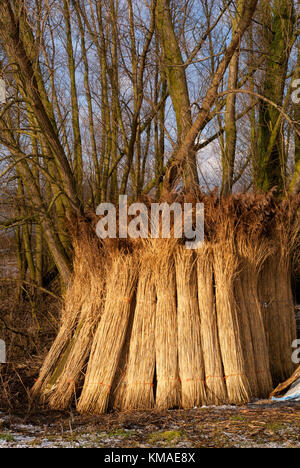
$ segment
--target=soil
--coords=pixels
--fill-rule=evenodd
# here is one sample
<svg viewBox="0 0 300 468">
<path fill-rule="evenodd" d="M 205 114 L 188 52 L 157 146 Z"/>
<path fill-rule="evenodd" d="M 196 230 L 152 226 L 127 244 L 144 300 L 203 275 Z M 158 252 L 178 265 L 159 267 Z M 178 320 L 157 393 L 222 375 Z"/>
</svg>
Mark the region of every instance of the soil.
<svg viewBox="0 0 300 468">
<path fill-rule="evenodd" d="M 30 397 L 30 389 L 38 375 L 40 367 L 57 331 L 60 303 L 47 295 L 36 302 L 33 309 L 31 300 L 26 299 L 22 305 L 12 300 L 14 286 L 7 282 L 1 287 L 0 281 L 0 298 L 1 337 L 8 345 L 8 364 L 0 367 L 0 448 L 54 448 L 58 447 L 71 448 L 79 447 L 120 448 L 170 448 L 221 448 L 225 447 L 240 448 L 281 448 L 300 447 L 300 403 L 288 403 L 280 404 L 267 401 L 259 402 L 242 407 L 222 407 L 196 408 L 192 410 L 175 410 L 163 412 L 149 412 L 115 413 L 99 416 L 82 416 L 71 410 L 67 412 L 54 412 L 40 406 L 35 406 Z"/>
<path fill-rule="evenodd" d="M 72 412 L 64 413 L 45 410 L 34 411 L 25 417 L 20 414 L 0 413 L 0 448 L 162 448 L 300 448 L 300 403 L 281 404 L 264 401 L 255 403 L 244 407 L 209 407 L 190 410 L 176 410 L 161 412 L 114 413 L 100 416 L 83 416 Z"/>
</svg>

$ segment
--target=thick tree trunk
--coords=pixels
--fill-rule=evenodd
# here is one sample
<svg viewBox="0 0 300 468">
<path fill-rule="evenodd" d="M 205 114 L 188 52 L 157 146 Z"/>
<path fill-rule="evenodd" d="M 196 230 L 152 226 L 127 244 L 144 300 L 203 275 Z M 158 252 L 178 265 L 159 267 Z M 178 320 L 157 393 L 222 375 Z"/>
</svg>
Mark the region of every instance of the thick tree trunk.
<svg viewBox="0 0 300 468">
<path fill-rule="evenodd" d="M 177 38 L 174 29 L 171 14 L 170 0 L 158 0 L 156 16 L 156 24 L 160 39 L 163 51 L 163 64 L 167 79 L 169 91 L 172 101 L 176 117 L 178 140 L 180 146 L 186 135 L 192 126 L 191 106 L 188 89 L 186 73 L 184 63 Z M 182 168 L 183 172 L 183 178 L 185 187 L 190 187 L 194 185 L 198 186 L 198 178 L 196 160 L 196 154 L 191 147 L 185 154 Z M 178 175 L 174 172 L 170 177 L 169 184 L 172 184 Z"/>
<path fill-rule="evenodd" d="M 182 164 L 185 161 L 186 155 L 193 151 L 195 140 L 199 133 L 203 128 L 209 118 L 213 106 L 217 99 L 219 86 L 223 78 L 233 56 L 237 49 L 244 34 L 251 22 L 257 6 L 258 0 L 252 0 L 245 2 L 242 16 L 236 31 L 233 36 L 231 41 L 224 53 L 224 56 L 216 72 L 206 95 L 202 103 L 202 108 L 192 126 L 184 138 L 178 150 L 174 156 L 174 166 Z M 174 167 L 171 166 L 169 170 L 169 179 Z M 167 186 L 168 174 L 166 177 L 167 180 L 165 185 Z"/>
<path fill-rule="evenodd" d="M 275 0 L 273 10 L 265 12 L 264 24 L 265 28 L 265 39 L 267 43 L 266 49 L 268 53 L 263 95 L 277 105 L 281 106 L 283 102 L 285 82 L 287 74 L 289 58 L 294 39 L 293 32 L 293 28 L 295 19 L 294 12 L 294 2 L 291 0 Z M 286 159 L 283 136 L 280 133 L 281 128 L 280 113 L 274 106 L 262 100 L 260 107 L 257 173 L 255 176 L 255 183 L 257 188 L 266 192 L 276 186 L 280 193 L 285 187 Z"/>
</svg>

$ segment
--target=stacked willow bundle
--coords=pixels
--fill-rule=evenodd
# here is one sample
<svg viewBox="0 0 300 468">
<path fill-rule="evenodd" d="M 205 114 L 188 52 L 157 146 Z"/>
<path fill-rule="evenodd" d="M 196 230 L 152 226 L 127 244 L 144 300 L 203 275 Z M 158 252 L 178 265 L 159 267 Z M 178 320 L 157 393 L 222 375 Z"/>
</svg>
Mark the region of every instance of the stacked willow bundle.
<svg viewBox="0 0 300 468">
<path fill-rule="evenodd" d="M 110 409 L 125 410 L 180 407 L 187 408 L 210 404 L 242 404 L 254 398 L 268 396 L 273 384 L 290 376 L 294 369 L 291 359 L 291 344 L 296 335 L 290 277 L 291 251 L 296 236 L 286 220 L 291 218 L 291 208 L 274 201 L 272 197 L 234 197 L 221 201 L 214 195 L 200 199 L 206 204 L 206 243 L 198 251 L 190 251 L 177 239 L 102 243 L 85 226 L 75 238 L 74 278 L 66 295 L 62 326 L 42 368 L 39 379 L 34 387 L 34 394 L 48 401 L 52 408 L 62 409 L 74 403 L 80 412 L 102 413 Z"/>
</svg>

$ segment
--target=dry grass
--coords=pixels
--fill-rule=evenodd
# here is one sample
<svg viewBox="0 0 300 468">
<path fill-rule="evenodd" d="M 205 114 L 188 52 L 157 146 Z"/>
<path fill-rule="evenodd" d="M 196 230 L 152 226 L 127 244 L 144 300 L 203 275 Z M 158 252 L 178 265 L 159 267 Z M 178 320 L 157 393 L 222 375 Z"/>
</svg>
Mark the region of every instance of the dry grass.
<svg viewBox="0 0 300 468">
<path fill-rule="evenodd" d="M 71 345 L 62 360 L 58 365 L 58 369 L 62 369 L 54 385 L 55 390 L 49 399 L 50 405 L 53 409 L 66 409 L 75 397 L 76 398 L 76 391 L 84 379 L 86 363 L 90 354 L 92 343 L 96 328 L 101 318 L 104 304 L 105 284 L 105 279 L 103 273 L 103 256 L 95 262 L 94 268 L 91 268 L 82 288 L 85 288 L 88 293 L 82 305 L 80 315 L 77 326 L 71 341 Z"/>
<path fill-rule="evenodd" d="M 153 390 L 154 386 L 155 358 L 155 330 L 156 308 L 156 295 L 154 277 L 151 266 L 153 263 L 151 253 L 144 255 L 144 251 L 141 251 L 139 260 L 139 277 L 137 290 L 135 311 L 130 339 L 129 351 L 125 377 L 126 391 L 123 396 L 123 401 L 121 405 L 121 409 L 128 410 L 153 408 L 155 403 Z"/>
<path fill-rule="evenodd" d="M 206 391 L 208 404 L 221 405 L 227 404 L 228 398 L 225 380 L 218 331 L 217 319 L 214 292 L 214 278 L 212 253 L 210 248 L 205 247 L 198 252 L 197 265 L 198 291 L 198 297 L 201 326 L 201 335 L 206 378 Z"/>
<path fill-rule="evenodd" d="M 89 346 L 89 334 L 83 338 L 79 331 L 82 326 L 82 321 L 86 322 L 83 328 L 90 333 L 90 326 L 99 315 L 99 306 L 101 302 L 103 270 L 101 260 L 103 256 L 99 243 L 89 228 L 82 226 L 79 239 L 74 239 L 74 273 L 69 287 L 66 292 L 59 331 L 57 336 L 44 362 L 38 379 L 33 388 L 33 396 L 39 395 L 42 399 L 49 398 L 55 389 L 59 378 L 60 380 L 59 395 L 57 403 L 53 399 L 53 406 L 62 404 L 64 408 L 70 401 L 74 386 L 78 380 L 84 364 L 86 350 Z M 85 348 L 79 348 L 75 342 L 74 333 L 78 339 L 85 340 Z M 74 369 L 68 371 L 68 366 L 71 361 L 71 369 L 74 363 Z M 77 351 L 74 362 L 68 359 L 73 358 Z"/>
<path fill-rule="evenodd" d="M 266 398 L 272 387 L 272 380 L 270 371 L 269 354 L 261 307 L 258 296 L 258 278 L 260 266 L 268 252 L 268 245 L 260 244 L 259 246 L 254 244 L 249 245 L 248 241 L 239 242 L 240 268 L 238 277 L 239 293 L 241 315 L 246 318 L 243 321 L 243 327 L 247 326 L 250 334 L 249 339 L 251 343 L 248 348 L 244 347 L 244 353 L 251 352 L 253 359 L 256 388 L 256 396 L 262 398 Z"/>
<path fill-rule="evenodd" d="M 201 339 L 200 316 L 198 304 L 196 266 L 194 252 L 187 250 L 183 247 L 179 247 L 175 255 L 176 276 L 177 286 L 178 314 L 178 343 L 179 373 L 182 384 L 182 404 L 183 408 L 188 408 L 205 405 L 207 401 L 205 381 L 205 373 L 202 344 Z"/>
<path fill-rule="evenodd" d="M 30 410 L 32 404 L 30 390 L 38 374 L 41 364 L 57 333 L 59 322 L 58 318 L 61 302 L 46 294 L 32 295 L 28 289 L 26 296 L 21 300 L 18 294 L 19 282 L 5 281 L 0 281 L 0 338 L 6 342 L 6 364 L 0 366 L 0 410 L 14 411 L 20 408 L 24 411 Z"/>
<path fill-rule="evenodd" d="M 216 294 L 216 304 L 220 344 L 229 402 L 233 404 L 241 404 L 250 401 L 252 394 L 247 372 L 248 370 L 243 351 L 243 337 L 241 331 L 241 324 L 239 318 L 239 311 L 234 296 L 234 281 L 238 265 L 236 256 L 233 251 L 231 243 L 224 244 L 216 244 L 213 249 L 214 257 L 215 288 Z"/>
<path fill-rule="evenodd" d="M 291 345 L 296 337 L 295 321 L 293 301 L 291 287 L 291 279 L 289 269 L 285 259 L 281 258 L 278 251 L 267 259 L 260 274 L 259 285 L 259 293 L 260 301 L 263 305 L 264 319 L 264 326 L 266 334 L 269 351 L 271 372 L 274 386 L 290 377 L 295 368 L 291 359 Z"/>
<path fill-rule="evenodd" d="M 131 307 L 130 307 L 136 285 L 137 273 L 134 256 L 119 253 L 117 254 L 112 254 L 112 260 L 107 272 L 107 285 L 105 305 L 103 315 L 96 332 L 93 343 L 83 388 L 77 407 L 80 412 L 87 412 L 102 413 L 107 410 L 110 393 L 121 355 L 126 336 L 129 320 Z"/>
<path fill-rule="evenodd" d="M 156 352 L 156 375 L 157 381 L 156 402 L 156 406 L 161 409 L 173 408 L 181 406 L 181 385 L 179 376 L 178 361 L 178 339 L 176 281 L 175 268 L 173 254 L 174 243 L 167 241 L 162 241 L 157 243 L 156 248 L 156 252 L 159 262 L 156 262 L 155 273 L 157 301 L 156 314 L 155 344 Z"/>
<path fill-rule="evenodd" d="M 286 218 L 291 219 L 293 215 L 292 205 L 279 203 L 271 196 L 234 196 L 223 201 L 212 195 L 198 199 L 206 204 L 206 243 L 204 248 L 197 252 L 188 251 L 177 239 L 146 241 L 110 241 L 102 245 L 86 228 L 75 234 L 75 260 L 74 279 L 67 294 L 61 329 L 43 366 L 39 380 L 34 389 L 35 394 L 49 398 L 52 408 L 65 408 L 74 402 L 80 412 L 103 413 L 111 408 L 124 410 L 179 407 L 188 408 L 205 404 L 243 404 L 255 397 L 267 397 L 273 383 L 290 376 L 293 370 L 290 354 L 290 346 L 295 333 L 295 324 L 290 283 L 290 260 L 296 236 Z M 192 201 L 189 197 L 175 196 L 172 201 Z M 95 252 L 103 254 L 101 264 Z M 269 306 L 261 308 L 261 303 L 265 303 Z"/>
</svg>

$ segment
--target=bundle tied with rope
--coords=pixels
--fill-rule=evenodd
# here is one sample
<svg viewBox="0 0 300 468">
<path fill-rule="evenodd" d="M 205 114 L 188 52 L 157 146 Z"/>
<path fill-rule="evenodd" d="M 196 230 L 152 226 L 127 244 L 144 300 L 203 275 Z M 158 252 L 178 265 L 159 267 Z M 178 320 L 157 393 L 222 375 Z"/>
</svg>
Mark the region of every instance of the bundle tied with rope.
<svg viewBox="0 0 300 468">
<path fill-rule="evenodd" d="M 47 402 L 54 409 L 64 409 L 74 404 L 81 413 L 103 413 L 111 409 L 117 410 L 187 408 L 204 405 L 243 404 L 255 398 L 266 398 L 274 386 L 292 374 L 295 369 L 291 359 L 291 345 L 296 336 L 296 331 L 291 284 L 292 257 L 297 244 L 298 230 L 294 222 L 297 203 L 294 199 L 280 202 L 272 195 L 241 195 L 220 199 L 217 194 L 190 196 L 175 194 L 166 201 L 173 202 L 205 203 L 205 244 L 198 250 L 187 250 L 183 239 L 129 239 L 100 241 L 95 234 L 96 219 L 78 223 L 73 238 L 75 254 L 73 279 L 66 294 L 59 333 L 49 352 L 33 390 L 35 396 Z"/>
</svg>

